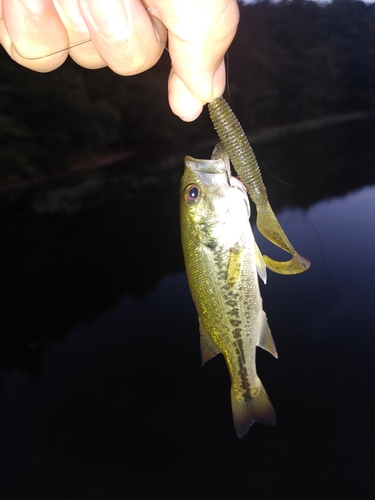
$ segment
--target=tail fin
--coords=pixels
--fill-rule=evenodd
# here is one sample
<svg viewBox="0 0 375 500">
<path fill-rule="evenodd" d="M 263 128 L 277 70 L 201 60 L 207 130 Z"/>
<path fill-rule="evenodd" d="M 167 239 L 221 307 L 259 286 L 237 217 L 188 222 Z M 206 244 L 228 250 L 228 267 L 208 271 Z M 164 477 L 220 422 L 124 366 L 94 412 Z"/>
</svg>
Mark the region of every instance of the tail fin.
<svg viewBox="0 0 375 500">
<path fill-rule="evenodd" d="M 238 396 L 234 392 L 232 387 L 231 392 L 232 412 L 235 429 L 238 437 L 241 438 L 247 433 L 254 422 L 260 422 L 269 425 L 276 425 L 276 417 L 274 409 L 260 380 L 257 394 L 253 397 L 248 396 L 246 399 L 242 396 Z"/>
</svg>

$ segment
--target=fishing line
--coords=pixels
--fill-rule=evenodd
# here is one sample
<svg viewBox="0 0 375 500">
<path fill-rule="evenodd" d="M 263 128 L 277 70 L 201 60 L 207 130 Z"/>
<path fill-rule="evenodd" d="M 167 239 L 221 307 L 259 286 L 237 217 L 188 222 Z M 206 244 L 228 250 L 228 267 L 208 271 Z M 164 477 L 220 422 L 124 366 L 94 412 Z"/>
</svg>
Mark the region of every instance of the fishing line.
<svg viewBox="0 0 375 500">
<path fill-rule="evenodd" d="M 289 187 L 286 194 L 287 202 L 287 206 L 291 207 L 294 211 L 306 221 L 312 230 L 317 240 L 322 259 L 326 282 L 327 286 L 331 286 L 331 277 L 327 262 L 326 256 L 323 244 L 317 229 L 304 212 L 293 202 L 292 195 L 293 183 L 284 180 L 280 178 L 273 172 L 262 162 L 260 164 L 263 169 L 274 179 L 279 183 L 283 185 Z"/>
<path fill-rule="evenodd" d="M 26 57 L 21 54 L 13 44 L 14 49 L 17 54 L 24 59 L 29 60 L 39 60 L 47 58 L 52 56 L 80 46 L 87 43 L 93 40 L 89 38 L 73 44 L 66 47 L 45 55 L 37 57 Z M 164 49 L 169 52 L 167 45 L 168 40 L 164 41 L 159 39 L 159 38 L 155 31 L 156 38 L 159 44 L 164 44 Z M 146 11 L 152 11 L 159 12 L 156 8 L 147 8 Z M 152 17 L 156 17 L 151 14 L 150 15 Z M 156 19 L 160 19 L 157 16 Z M 168 30 L 167 31 L 168 34 Z"/>
<path fill-rule="evenodd" d="M 230 97 L 231 96 L 229 82 L 229 51 L 228 49 L 225 55 L 225 60 L 226 78 L 226 89 L 228 97 Z"/>
<path fill-rule="evenodd" d="M 266 167 L 264 167 L 277 181 L 289 188 L 287 191 L 287 202 L 290 207 L 300 216 L 306 221 L 312 230 L 317 240 L 321 255 L 324 269 L 325 273 L 326 283 L 329 287 L 331 283 L 329 269 L 327 263 L 326 256 L 323 244 L 317 229 L 313 223 L 310 220 L 306 214 L 302 209 L 295 205 L 293 201 L 292 196 L 293 183 L 288 183 L 283 181 L 276 176 L 271 173 Z"/>
<path fill-rule="evenodd" d="M 39 60 L 44 59 L 63 52 L 82 45 L 92 41 L 92 40 L 93 39 L 89 38 L 82 41 L 73 44 L 66 47 L 45 55 L 37 57 L 26 57 L 21 54 L 13 44 L 14 49 L 17 54 L 24 59 L 29 60 Z M 145 9 L 150 12 L 150 11 L 159 12 L 156 8 L 149 7 Z M 155 35 L 158 42 L 166 44 L 168 42 L 166 41 L 159 40 L 159 39 L 157 35 Z M 166 46 L 163 48 L 169 52 L 168 48 Z"/>
<path fill-rule="evenodd" d="M 331 288 L 332 286 L 331 281 L 331 277 L 329 269 L 327 264 L 326 255 L 322 241 L 318 232 L 315 226 L 309 219 L 305 213 L 299 208 L 298 207 L 296 208 L 292 208 L 307 222 L 314 233 L 317 240 L 321 255 L 323 264 L 323 266 L 325 273 L 326 285 Z"/>
<path fill-rule="evenodd" d="M 316 238 L 320 251 L 322 257 L 324 272 L 325 270 L 326 282 L 329 286 L 331 282 L 330 278 L 330 274 L 327 263 L 323 244 L 318 232 L 315 226 L 309 219 L 302 209 L 295 205 L 293 201 L 292 196 L 293 183 L 286 182 L 277 176 L 263 163 L 261 163 L 262 168 L 269 173 L 269 175 L 281 184 L 286 186 L 290 189 L 287 190 L 287 202 L 288 206 L 298 213 L 308 224 L 312 230 Z"/>
<path fill-rule="evenodd" d="M 39 60 L 47 58 L 52 56 L 66 51 L 77 47 L 92 41 L 92 40 L 93 39 L 89 38 L 88 39 L 75 43 L 64 48 L 48 54 L 36 57 L 27 57 L 21 54 L 13 44 L 14 49 L 17 54 L 24 59 L 29 60 Z M 167 41 L 156 40 L 161 44 L 166 44 L 167 44 Z M 165 45 L 164 48 L 167 52 L 169 52 L 169 48 Z"/>
<path fill-rule="evenodd" d="M 327 286 L 331 286 L 330 272 L 328 267 L 325 253 L 323 244 L 319 234 L 316 227 L 310 220 L 304 211 L 294 204 L 292 196 L 293 183 L 289 183 L 279 178 L 272 172 L 262 163 L 262 167 L 278 182 L 288 187 L 287 194 L 287 204 L 300 216 L 306 221 L 312 230 L 317 240 L 321 255 L 324 269 L 325 273 L 326 282 Z"/>
<path fill-rule="evenodd" d="M 67 47 L 45 55 L 37 57 L 27 57 L 21 54 L 13 44 L 14 49 L 17 54 L 24 59 L 29 60 L 39 60 L 50 57 L 52 56 L 66 51 L 92 41 L 92 39 L 90 38 L 83 41 L 79 42 L 76 43 Z"/>
<path fill-rule="evenodd" d="M 263 162 L 260 162 L 260 164 L 265 171 L 274 179 L 281 184 L 290 187 L 288 188 L 292 188 L 293 186 L 293 184 L 283 180 L 281 178 L 277 177 L 275 173 L 270 170 Z M 289 201 L 291 201 L 290 199 Z"/>
</svg>

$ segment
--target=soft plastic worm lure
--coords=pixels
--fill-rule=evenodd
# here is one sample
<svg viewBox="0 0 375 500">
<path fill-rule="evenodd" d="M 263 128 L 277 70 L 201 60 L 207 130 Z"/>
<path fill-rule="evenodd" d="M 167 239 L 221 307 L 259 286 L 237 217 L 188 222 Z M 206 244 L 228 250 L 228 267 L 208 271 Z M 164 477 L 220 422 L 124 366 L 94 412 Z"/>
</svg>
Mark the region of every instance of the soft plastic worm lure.
<svg viewBox="0 0 375 500">
<path fill-rule="evenodd" d="M 221 97 L 208 104 L 209 113 L 214 127 L 237 173 L 246 187 L 251 198 L 256 205 L 257 213 L 256 224 L 260 232 L 271 242 L 292 255 L 292 259 L 283 262 L 272 259 L 264 255 L 264 260 L 268 268 L 274 272 L 286 275 L 296 274 L 306 271 L 310 266 L 310 261 L 301 255 L 294 249 L 279 223 L 269 203 L 267 193 L 256 158 L 242 127 L 226 101 Z"/>
</svg>

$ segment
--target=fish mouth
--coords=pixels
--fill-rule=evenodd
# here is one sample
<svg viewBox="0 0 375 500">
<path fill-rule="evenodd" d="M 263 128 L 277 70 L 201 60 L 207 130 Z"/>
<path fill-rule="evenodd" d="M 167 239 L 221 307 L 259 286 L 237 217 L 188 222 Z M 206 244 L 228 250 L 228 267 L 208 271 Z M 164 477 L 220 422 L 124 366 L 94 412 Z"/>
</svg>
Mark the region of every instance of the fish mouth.
<svg viewBox="0 0 375 500">
<path fill-rule="evenodd" d="M 197 174 L 205 186 L 222 186 L 238 188 L 245 196 L 248 202 L 247 189 L 241 180 L 231 175 L 230 160 L 228 155 L 223 145 L 220 141 L 214 148 L 210 159 L 196 159 L 187 155 L 184 160 L 185 166 L 190 170 Z"/>
<path fill-rule="evenodd" d="M 196 173 L 203 183 L 208 186 L 231 186 L 231 180 L 230 163 L 229 158 L 221 142 L 215 146 L 210 159 L 196 159 L 189 156 L 185 157 L 184 161 L 187 168 Z"/>
<path fill-rule="evenodd" d="M 226 167 L 225 162 L 221 159 L 196 159 L 187 155 L 184 160 L 185 164 L 188 168 L 194 172 L 198 173 L 217 174 L 221 174 L 226 173 Z"/>
<path fill-rule="evenodd" d="M 214 160 L 200 159 L 195 159 L 191 157 L 187 156 L 185 159 L 185 165 L 189 170 L 193 171 L 206 186 L 228 186 L 229 184 L 225 162 L 221 159 Z"/>
</svg>

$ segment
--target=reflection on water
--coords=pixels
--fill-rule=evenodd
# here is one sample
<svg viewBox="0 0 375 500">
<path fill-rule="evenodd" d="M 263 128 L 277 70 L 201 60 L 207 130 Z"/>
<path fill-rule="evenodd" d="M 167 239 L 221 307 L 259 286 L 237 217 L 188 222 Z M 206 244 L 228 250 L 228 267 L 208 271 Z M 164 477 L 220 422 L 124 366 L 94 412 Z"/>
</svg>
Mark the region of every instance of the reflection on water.
<svg viewBox="0 0 375 500">
<path fill-rule="evenodd" d="M 71 213 L 13 211 L 13 233 L 8 225 L 4 231 L 10 238 L 3 252 L 3 323 L 2 354 L 3 372 L 0 399 L 0 466 L 2 498 L 75 499 L 151 498 L 157 490 L 166 498 L 252 498 L 260 499 L 373 498 L 375 491 L 374 467 L 375 431 L 374 299 L 375 279 L 375 186 L 368 186 L 340 197 L 318 201 L 303 211 L 284 208 L 278 218 L 296 249 L 313 261 L 309 272 L 291 278 L 268 273 L 268 284 L 261 287 L 265 308 L 280 357 L 278 361 L 258 350 L 259 373 L 274 404 L 278 420 L 276 428 L 254 425 L 246 439 L 237 441 L 232 424 L 227 370 L 220 355 L 200 370 L 199 338 L 197 320 L 183 271 L 178 231 L 177 196 L 178 175 L 170 170 L 141 188 L 130 187 L 129 178 L 112 183 L 103 182 L 103 190 L 109 190 L 111 202 L 96 203 Z M 262 251 L 274 257 L 286 257 L 256 233 Z M 36 326 L 31 336 L 27 333 L 27 325 Z M 127 198 L 126 210 L 120 198 L 120 192 Z"/>
</svg>

